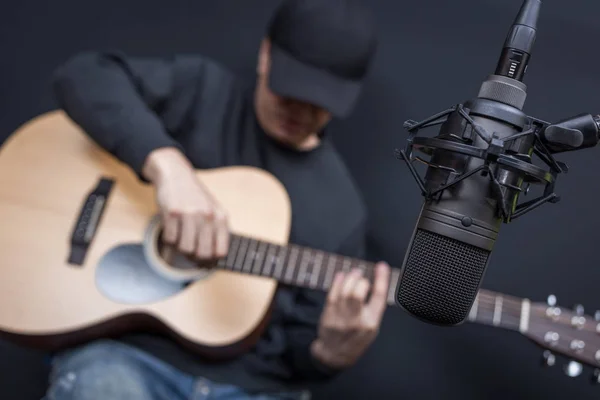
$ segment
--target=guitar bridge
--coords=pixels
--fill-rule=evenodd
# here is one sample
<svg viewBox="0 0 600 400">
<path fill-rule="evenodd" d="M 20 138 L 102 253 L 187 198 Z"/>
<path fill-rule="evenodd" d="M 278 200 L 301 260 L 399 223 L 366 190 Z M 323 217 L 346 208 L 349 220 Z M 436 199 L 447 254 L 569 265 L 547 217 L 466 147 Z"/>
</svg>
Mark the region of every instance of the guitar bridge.
<svg viewBox="0 0 600 400">
<path fill-rule="evenodd" d="M 81 266 L 85 260 L 89 247 L 95 237 L 99 223 L 104 212 L 106 203 L 114 185 L 114 180 L 107 178 L 101 178 L 97 185 L 87 196 L 82 206 L 70 239 L 71 247 L 67 262 L 72 265 Z"/>
</svg>

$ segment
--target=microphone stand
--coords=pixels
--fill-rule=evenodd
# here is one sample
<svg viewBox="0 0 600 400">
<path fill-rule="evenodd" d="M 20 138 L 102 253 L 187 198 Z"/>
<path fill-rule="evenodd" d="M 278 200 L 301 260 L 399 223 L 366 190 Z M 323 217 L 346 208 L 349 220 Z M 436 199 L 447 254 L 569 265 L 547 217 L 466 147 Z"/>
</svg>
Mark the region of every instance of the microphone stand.
<svg viewBox="0 0 600 400">
<path fill-rule="evenodd" d="M 484 82 L 478 98 L 454 106 L 420 121 L 408 120 L 403 124 L 409 135 L 405 149 L 395 149 L 396 157 L 405 161 L 423 196 L 428 199 L 441 198 L 442 192 L 479 173 L 490 178 L 494 195 L 499 205 L 497 212 L 505 224 L 546 203 L 557 203 L 561 199 L 554 191 L 558 174 L 568 172 L 568 165 L 555 159 L 554 154 L 596 146 L 600 140 L 600 115 L 581 114 L 553 124 L 522 113 L 520 109 L 525 101 L 525 87 L 521 82 L 526 72 L 532 47 L 535 40 L 536 26 L 541 4 L 541 0 L 525 0 L 507 36 L 495 73 Z M 481 166 L 462 173 L 446 166 L 440 166 L 415 155 L 415 150 L 431 156 L 436 149 L 484 160 Z M 521 132 L 502 138 L 490 133 L 473 121 L 475 115 L 503 121 L 519 128 Z M 440 187 L 427 189 L 425 180 L 419 175 L 413 165 L 415 161 L 449 172 L 446 181 Z M 543 194 L 531 200 L 514 205 L 506 194 L 512 192 L 527 194 L 532 184 L 545 185 Z M 448 124 L 450 129 L 442 129 L 440 134 L 434 138 L 418 137 L 418 130 L 442 124 Z M 499 177 L 498 168 L 517 174 L 523 181 L 523 187 L 515 185 Z M 546 164 L 546 169 L 532 164 L 531 152 L 536 155 Z M 486 148 L 473 145 L 478 137 L 487 144 Z M 529 152 L 522 152 L 528 140 L 532 142 Z"/>
</svg>

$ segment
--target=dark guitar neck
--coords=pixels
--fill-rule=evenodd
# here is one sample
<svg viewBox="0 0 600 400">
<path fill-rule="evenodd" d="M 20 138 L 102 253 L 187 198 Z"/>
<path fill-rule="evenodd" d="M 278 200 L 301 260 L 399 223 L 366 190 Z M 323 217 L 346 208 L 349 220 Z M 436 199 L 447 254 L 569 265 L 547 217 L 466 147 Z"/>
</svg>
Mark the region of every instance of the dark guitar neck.
<svg viewBox="0 0 600 400">
<path fill-rule="evenodd" d="M 228 270 L 273 278 L 284 284 L 303 287 L 317 290 L 326 291 L 331 287 L 336 271 L 348 272 L 354 268 L 362 269 L 365 277 L 372 281 L 374 273 L 374 263 L 358 259 L 343 256 L 293 244 L 279 245 L 242 236 L 234 235 L 231 238 L 230 249 L 227 257 L 219 262 L 218 267 Z M 528 300 L 480 289 L 469 316 L 469 321 L 514 330 L 526 330 L 526 324 L 528 320 L 529 306 Z M 392 268 L 390 283 L 387 294 L 387 305 L 395 306 L 394 296 L 395 286 L 401 271 L 397 268 Z"/>
<path fill-rule="evenodd" d="M 531 303 L 528 299 L 520 298 L 490 291 L 489 290 L 481 289 L 478 294 L 468 318 L 469 321 L 516 331 L 525 332 L 529 329 Z"/>
</svg>

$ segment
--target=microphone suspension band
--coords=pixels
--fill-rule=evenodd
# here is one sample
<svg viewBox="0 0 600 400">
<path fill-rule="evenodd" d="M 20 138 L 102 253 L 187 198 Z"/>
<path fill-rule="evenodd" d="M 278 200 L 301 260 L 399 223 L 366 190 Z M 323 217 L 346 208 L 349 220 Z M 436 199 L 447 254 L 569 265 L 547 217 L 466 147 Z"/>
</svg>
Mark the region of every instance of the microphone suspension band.
<svg viewBox="0 0 600 400">
<path fill-rule="evenodd" d="M 567 165 L 556 160 L 552 154 L 595 146 L 599 139 L 600 117 L 584 114 L 553 124 L 527 115 L 522 111 L 527 95 L 526 86 L 522 81 L 526 72 L 536 34 L 536 27 L 541 0 L 525 0 L 507 36 L 494 74 L 488 76 L 481 86 L 477 97 L 431 116 L 420 122 L 409 120 L 403 124 L 409 135 L 405 148 L 396 151 L 396 156 L 405 162 L 424 198 L 423 206 L 401 268 L 395 294 L 397 304 L 416 318 L 437 325 L 452 326 L 464 322 L 469 314 L 483 278 L 502 223 L 509 223 L 546 203 L 557 203 L 560 199 L 554 190 L 558 174 L 568 172 Z M 519 197 L 527 195 L 532 185 L 544 186 L 542 195 L 519 204 Z M 442 125 L 436 137 L 417 136 L 421 129 Z M 417 172 L 414 162 L 424 163 L 428 169 L 423 179 Z M 545 168 L 534 164 L 532 160 L 534 154 L 545 164 Z"/>
</svg>

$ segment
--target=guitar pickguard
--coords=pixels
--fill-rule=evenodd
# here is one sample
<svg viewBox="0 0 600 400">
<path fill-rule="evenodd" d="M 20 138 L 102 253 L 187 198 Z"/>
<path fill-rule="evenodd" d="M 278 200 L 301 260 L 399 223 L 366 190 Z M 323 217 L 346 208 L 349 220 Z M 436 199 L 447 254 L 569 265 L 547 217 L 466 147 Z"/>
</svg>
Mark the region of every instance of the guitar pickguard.
<svg viewBox="0 0 600 400">
<path fill-rule="evenodd" d="M 99 290 L 108 298 L 119 303 L 132 304 L 145 304 L 155 302 L 174 295 L 185 289 L 187 283 L 171 280 L 160 274 L 148 264 L 143 244 L 123 244 L 112 249 L 101 258 L 96 269 L 96 284 Z"/>
</svg>

